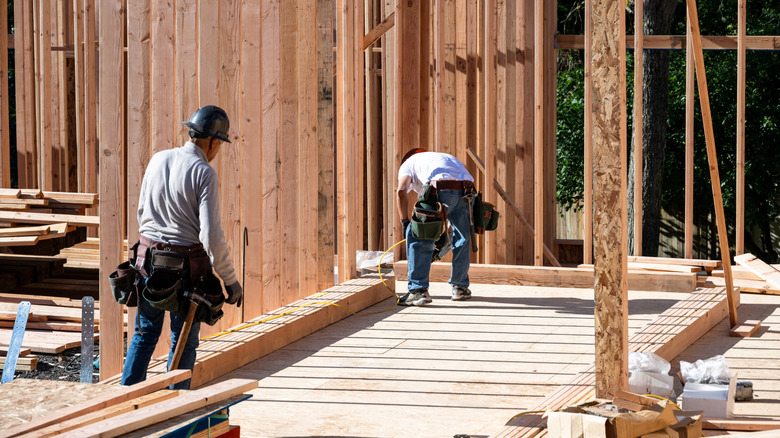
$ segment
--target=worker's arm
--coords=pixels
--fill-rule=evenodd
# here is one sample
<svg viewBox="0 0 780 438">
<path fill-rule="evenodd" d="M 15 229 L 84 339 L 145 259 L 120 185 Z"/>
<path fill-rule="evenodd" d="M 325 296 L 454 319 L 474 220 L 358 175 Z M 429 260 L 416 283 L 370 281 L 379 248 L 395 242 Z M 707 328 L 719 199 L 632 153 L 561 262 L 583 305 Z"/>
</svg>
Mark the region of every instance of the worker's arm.
<svg viewBox="0 0 780 438">
<path fill-rule="evenodd" d="M 401 176 L 399 178 L 397 191 L 396 204 L 397 210 L 401 221 L 407 220 L 409 219 L 408 210 L 408 190 L 411 184 L 411 176 Z"/>
</svg>

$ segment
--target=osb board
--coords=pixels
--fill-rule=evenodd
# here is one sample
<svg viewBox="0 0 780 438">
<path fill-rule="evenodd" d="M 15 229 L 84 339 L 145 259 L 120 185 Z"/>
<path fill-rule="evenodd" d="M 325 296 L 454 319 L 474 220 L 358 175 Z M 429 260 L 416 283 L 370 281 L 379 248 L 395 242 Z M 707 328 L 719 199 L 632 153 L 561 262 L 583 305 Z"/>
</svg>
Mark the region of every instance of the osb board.
<svg viewBox="0 0 780 438">
<path fill-rule="evenodd" d="M 95 385 L 87 383 L 67 382 L 46 380 L 16 379 L 0 386 L 0 431 L 24 423 L 58 409 L 70 407 L 109 392 L 116 391 L 115 387 L 104 385 Z"/>
</svg>

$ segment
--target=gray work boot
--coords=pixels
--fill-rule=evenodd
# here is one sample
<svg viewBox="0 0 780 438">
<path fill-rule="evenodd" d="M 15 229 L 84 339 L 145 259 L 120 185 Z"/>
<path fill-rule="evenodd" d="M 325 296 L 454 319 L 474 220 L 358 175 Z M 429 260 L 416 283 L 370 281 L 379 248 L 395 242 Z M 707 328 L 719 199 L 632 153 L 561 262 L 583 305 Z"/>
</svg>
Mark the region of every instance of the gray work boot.
<svg viewBox="0 0 780 438">
<path fill-rule="evenodd" d="M 471 291 L 466 287 L 452 286 L 452 292 L 451 301 L 462 301 L 467 300 L 471 298 Z"/>
<path fill-rule="evenodd" d="M 427 288 L 410 291 L 400 298 L 398 304 L 404 306 L 421 306 L 433 302 L 428 292 Z"/>
</svg>

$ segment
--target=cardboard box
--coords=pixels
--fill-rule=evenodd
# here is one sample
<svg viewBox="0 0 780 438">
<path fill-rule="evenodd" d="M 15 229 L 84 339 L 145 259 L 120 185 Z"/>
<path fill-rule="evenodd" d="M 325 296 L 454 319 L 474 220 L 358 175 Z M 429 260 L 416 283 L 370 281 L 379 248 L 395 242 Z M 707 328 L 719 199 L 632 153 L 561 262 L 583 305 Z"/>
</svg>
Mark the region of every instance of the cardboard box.
<svg viewBox="0 0 780 438">
<path fill-rule="evenodd" d="M 682 408 L 686 410 L 695 411 L 703 411 L 703 416 L 711 418 L 732 418 L 736 382 L 737 376 L 732 376 L 728 385 L 708 384 L 690 383 L 686 383 L 683 389 L 682 400 Z"/>
<path fill-rule="evenodd" d="M 591 403 L 566 408 L 562 411 L 549 413 L 547 417 L 548 436 L 552 437 L 569 438 L 636 438 L 657 431 L 661 430 L 678 422 L 670 405 L 664 402 L 639 412 L 621 413 L 606 409 L 606 403 Z"/>
</svg>

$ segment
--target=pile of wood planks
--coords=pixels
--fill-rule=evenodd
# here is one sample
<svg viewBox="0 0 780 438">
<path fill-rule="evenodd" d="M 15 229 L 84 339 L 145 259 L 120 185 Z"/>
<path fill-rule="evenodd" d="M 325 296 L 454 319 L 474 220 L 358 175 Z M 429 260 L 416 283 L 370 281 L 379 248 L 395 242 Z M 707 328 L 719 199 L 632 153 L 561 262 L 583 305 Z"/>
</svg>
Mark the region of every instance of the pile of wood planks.
<svg viewBox="0 0 780 438">
<path fill-rule="evenodd" d="M 2 188 L 0 194 L 0 246 L 33 246 L 44 240 L 64 237 L 68 232 L 73 231 L 78 227 L 99 226 L 99 216 L 85 216 L 86 209 L 97 206 L 98 202 L 98 194 L 61 192 L 46 192 L 35 189 L 10 189 Z"/>
<path fill-rule="evenodd" d="M 20 350 L 17 358 L 15 370 L 20 371 L 26 371 L 35 370 L 37 366 L 38 356 L 31 354 L 31 350 L 28 348 L 24 348 Z M 8 346 L 4 344 L 0 344 L 0 369 L 5 368 L 6 359 L 8 352 Z M 0 311 L 0 318 L 4 316 Z M 4 321 L 1 318 L 0 322 Z"/>
<path fill-rule="evenodd" d="M 22 346 L 34 353 L 57 354 L 66 349 L 81 346 L 82 300 L 85 296 L 97 297 L 99 293 L 99 283 L 97 272 L 73 272 L 65 266 L 66 259 L 59 257 L 35 256 L 8 254 L 0 254 L 0 348 L 9 342 L 19 302 L 28 300 L 32 305 L 26 328 Z M 34 357 L 19 361 L 21 371 L 25 365 L 34 370 L 36 362 Z M 95 328 L 99 322 L 99 302 L 95 302 Z"/>
<path fill-rule="evenodd" d="M 734 257 L 738 265 L 732 266 L 732 273 L 734 286 L 739 288 L 741 292 L 776 295 L 780 295 L 780 265 L 769 265 L 748 252 Z M 723 269 L 719 269 L 712 272 L 710 277 L 705 278 L 701 280 L 701 284 L 711 286 L 722 286 L 725 282 Z"/>
<path fill-rule="evenodd" d="M 60 250 L 59 255 L 67 259 L 65 268 L 99 269 L 100 257 L 99 238 L 88 237 L 85 241 Z M 127 254 L 128 247 L 127 240 L 123 240 L 123 254 Z"/>
<path fill-rule="evenodd" d="M 168 390 L 168 386 L 189 378 L 191 374 L 189 370 L 175 370 L 130 386 L 123 386 L 17 379 L 0 387 L 0 437 L 42 437 L 55 436 L 70 437 L 161 436 L 171 433 L 177 436 L 205 437 L 238 436 L 237 426 L 229 426 L 228 407 L 250 397 L 242 394 L 258 387 L 257 379 L 231 379 L 190 391 Z"/>
</svg>

